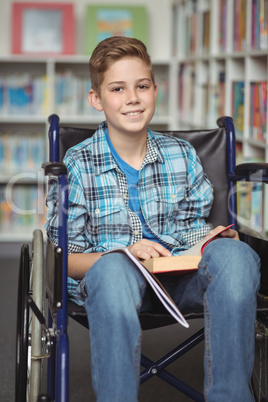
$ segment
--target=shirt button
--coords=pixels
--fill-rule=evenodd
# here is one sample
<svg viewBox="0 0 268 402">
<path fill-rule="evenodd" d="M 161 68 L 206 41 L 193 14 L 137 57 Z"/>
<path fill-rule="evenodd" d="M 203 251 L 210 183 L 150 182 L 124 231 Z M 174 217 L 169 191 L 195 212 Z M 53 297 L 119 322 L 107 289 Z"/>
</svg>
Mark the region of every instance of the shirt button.
<svg viewBox="0 0 268 402">
<path fill-rule="evenodd" d="M 133 233 L 136 237 L 139 233 L 139 231 L 138 230 L 134 230 Z"/>
<path fill-rule="evenodd" d="M 172 199 L 175 199 L 176 197 L 175 193 L 174 195 L 173 193 L 171 196 Z"/>
<path fill-rule="evenodd" d="M 126 193 L 125 193 L 122 195 L 123 199 L 127 199 L 127 197 L 128 197 Z"/>
<path fill-rule="evenodd" d="M 96 214 L 99 214 L 100 213 L 100 209 L 98 208 L 96 208 L 95 211 Z"/>
</svg>

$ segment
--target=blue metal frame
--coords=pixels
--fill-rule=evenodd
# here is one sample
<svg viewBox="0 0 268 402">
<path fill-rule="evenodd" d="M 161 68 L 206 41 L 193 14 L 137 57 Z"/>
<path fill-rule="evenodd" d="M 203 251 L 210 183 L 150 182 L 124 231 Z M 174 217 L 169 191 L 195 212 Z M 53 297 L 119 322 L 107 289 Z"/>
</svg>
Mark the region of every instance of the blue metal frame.
<svg viewBox="0 0 268 402">
<path fill-rule="evenodd" d="M 51 356 L 48 363 L 47 389 L 52 400 L 56 399 L 56 402 L 68 402 L 69 398 L 69 343 L 67 329 L 67 288 L 68 266 L 68 252 L 67 248 L 68 242 L 67 240 L 68 236 L 67 226 L 68 218 L 68 183 L 66 174 L 60 174 L 58 178 L 59 221 L 59 242 L 58 247 L 62 255 L 62 300 L 57 306 L 57 325 L 56 336 L 51 338 Z M 50 129 L 50 162 L 59 162 L 59 118 L 56 114 L 49 117 Z M 49 324 L 51 329 L 52 323 L 52 318 L 49 311 Z"/>
<path fill-rule="evenodd" d="M 49 116 L 48 121 L 50 125 L 50 134 L 49 132 L 50 138 L 50 151 L 49 158 L 50 162 L 58 162 L 59 160 L 59 121 L 60 121 L 59 117 L 55 114 Z"/>
<path fill-rule="evenodd" d="M 141 359 L 141 365 L 146 368 L 140 375 L 140 384 L 141 384 L 148 380 L 155 375 L 156 375 L 180 391 L 194 400 L 200 402 L 204 402 L 204 398 L 203 395 L 184 382 L 165 370 L 165 366 L 166 367 L 193 348 L 195 346 L 204 340 L 204 331 L 205 330 L 201 329 L 182 343 L 177 347 L 157 361 L 154 362 L 142 354 Z"/>
<path fill-rule="evenodd" d="M 68 184 L 66 175 L 60 175 L 59 178 L 59 246 L 62 251 L 62 302 L 61 306 L 58 306 L 57 319 L 57 344 L 56 367 L 57 378 L 56 389 L 56 401 L 66 402 L 68 401 L 69 379 L 69 346 L 67 330 L 67 285 L 68 267 L 67 238 L 68 200 Z"/>
<path fill-rule="evenodd" d="M 224 122 L 226 131 L 227 139 L 227 168 L 228 176 L 229 198 L 229 223 L 234 225 L 233 228 L 237 231 L 237 206 L 236 185 L 236 181 L 230 180 L 230 179 L 234 174 L 236 163 L 236 147 L 235 130 L 232 118 L 228 117 L 225 117 Z"/>
</svg>

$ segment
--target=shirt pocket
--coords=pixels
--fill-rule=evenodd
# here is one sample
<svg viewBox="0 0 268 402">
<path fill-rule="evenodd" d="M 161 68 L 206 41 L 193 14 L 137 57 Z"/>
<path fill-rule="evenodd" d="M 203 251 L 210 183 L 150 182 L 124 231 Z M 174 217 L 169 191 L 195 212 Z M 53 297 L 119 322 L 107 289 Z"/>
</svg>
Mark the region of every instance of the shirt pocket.
<svg viewBox="0 0 268 402">
<path fill-rule="evenodd" d="M 153 214 L 153 219 L 149 218 L 153 226 L 156 224 L 160 233 L 166 233 L 174 229 L 173 225 L 174 225 L 177 215 L 178 217 L 180 206 L 179 208 L 180 203 L 185 197 L 185 188 L 181 186 L 170 186 L 168 187 L 156 188 L 152 191 L 150 199 L 147 200 L 147 211 L 149 211 L 152 218 Z"/>
<path fill-rule="evenodd" d="M 100 204 L 93 203 L 89 212 L 87 227 L 87 231 L 89 236 L 93 243 L 97 242 L 104 238 L 111 237 L 116 238 L 122 231 L 122 222 L 124 222 L 124 209 L 121 205 L 112 203 L 108 206 L 104 206 Z"/>
</svg>

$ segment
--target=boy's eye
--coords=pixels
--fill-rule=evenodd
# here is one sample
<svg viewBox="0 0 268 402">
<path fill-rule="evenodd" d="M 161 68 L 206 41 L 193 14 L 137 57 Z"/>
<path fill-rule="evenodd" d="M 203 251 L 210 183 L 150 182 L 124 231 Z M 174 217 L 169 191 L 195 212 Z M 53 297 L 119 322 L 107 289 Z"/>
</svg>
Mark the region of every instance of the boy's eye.
<svg viewBox="0 0 268 402">
<path fill-rule="evenodd" d="M 146 89 L 149 87 L 146 85 L 142 85 L 142 84 L 137 87 L 140 89 Z"/>
<path fill-rule="evenodd" d="M 115 92 L 119 92 L 123 90 L 123 88 L 121 87 L 115 87 L 117 88 L 113 88 L 112 91 Z"/>
</svg>

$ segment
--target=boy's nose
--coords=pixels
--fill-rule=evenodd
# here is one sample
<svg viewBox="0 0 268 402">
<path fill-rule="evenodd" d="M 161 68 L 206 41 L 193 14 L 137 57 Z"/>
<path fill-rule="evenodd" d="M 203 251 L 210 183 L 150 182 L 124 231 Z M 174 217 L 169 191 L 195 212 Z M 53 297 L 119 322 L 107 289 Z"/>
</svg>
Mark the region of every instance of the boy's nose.
<svg viewBox="0 0 268 402">
<path fill-rule="evenodd" d="M 129 90 L 127 94 L 126 101 L 126 103 L 134 103 L 138 102 L 139 97 L 138 96 L 137 91 L 133 89 L 134 90 Z"/>
</svg>

